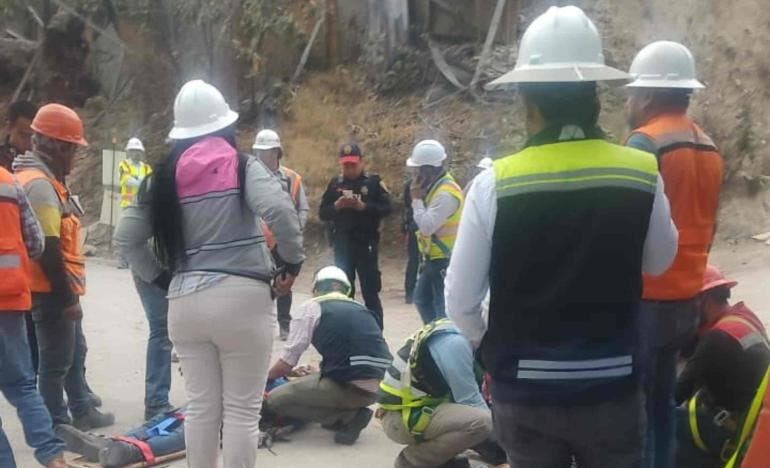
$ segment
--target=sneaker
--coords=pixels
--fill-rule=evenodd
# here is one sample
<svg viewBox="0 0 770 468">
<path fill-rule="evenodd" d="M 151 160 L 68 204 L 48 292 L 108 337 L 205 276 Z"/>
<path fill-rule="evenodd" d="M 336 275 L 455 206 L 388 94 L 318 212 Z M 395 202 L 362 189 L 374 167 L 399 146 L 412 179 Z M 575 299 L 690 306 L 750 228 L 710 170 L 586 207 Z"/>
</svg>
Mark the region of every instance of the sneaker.
<svg viewBox="0 0 770 468">
<path fill-rule="evenodd" d="M 111 440 L 105 447 L 100 450 L 98 458 L 99 464 L 106 468 L 121 467 L 144 460 L 143 456 L 138 447 L 125 442 Z"/>
<path fill-rule="evenodd" d="M 336 432 L 334 440 L 337 444 L 348 445 L 352 445 L 358 438 L 362 430 L 367 426 L 373 415 L 373 412 L 368 408 L 360 408 L 352 419 Z"/>
<path fill-rule="evenodd" d="M 106 427 L 114 424 L 115 420 L 114 415 L 110 413 L 103 413 L 94 408 L 92 408 L 84 414 L 80 416 L 75 416 L 73 419 L 73 426 L 82 431 L 86 431 L 98 428 Z"/>
<path fill-rule="evenodd" d="M 99 462 L 99 451 L 110 441 L 101 436 L 81 431 L 70 425 L 62 425 L 55 426 L 55 435 L 64 441 L 67 450 L 81 455 L 89 462 Z"/>
<path fill-rule="evenodd" d="M 144 420 L 147 421 L 158 415 L 166 413 L 171 411 L 175 409 L 175 407 L 169 404 L 160 407 L 154 408 L 146 408 L 144 415 Z"/>
</svg>

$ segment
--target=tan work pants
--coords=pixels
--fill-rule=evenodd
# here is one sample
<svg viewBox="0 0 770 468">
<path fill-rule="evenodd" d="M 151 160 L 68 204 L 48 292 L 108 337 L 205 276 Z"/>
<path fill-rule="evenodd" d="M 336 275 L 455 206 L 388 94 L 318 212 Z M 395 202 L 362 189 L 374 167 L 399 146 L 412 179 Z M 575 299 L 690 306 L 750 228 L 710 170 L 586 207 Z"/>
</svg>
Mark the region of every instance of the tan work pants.
<svg viewBox="0 0 770 468">
<path fill-rule="evenodd" d="M 268 396 L 268 408 L 280 415 L 308 422 L 317 422 L 330 425 L 337 423 L 347 423 L 353 418 L 359 409 L 364 408 L 374 403 L 377 395 L 365 391 L 347 383 L 340 383 L 328 378 L 322 378 L 318 372 L 291 381 L 274 389 Z"/>
<path fill-rule="evenodd" d="M 423 441 L 418 441 L 407 430 L 403 422 L 401 411 L 387 411 L 383 417 L 382 422 L 383 429 L 388 437 L 395 442 L 408 445 L 402 452 L 396 463 L 396 468 L 427 468 L 440 466 L 448 461 L 458 454 L 482 442 L 490 436 L 493 427 L 490 411 L 465 405 L 450 403 L 443 403 L 436 408 L 426 429 L 422 435 Z"/>
<path fill-rule="evenodd" d="M 185 436 L 188 468 L 216 468 L 222 426 L 223 468 L 254 468 L 258 445 L 260 411 L 272 347 L 275 317 L 269 287 L 266 283 L 246 278 L 232 276 L 215 285 L 188 295 L 170 299 L 168 316 L 169 334 L 180 359 L 188 402 L 185 425 Z"/>
</svg>

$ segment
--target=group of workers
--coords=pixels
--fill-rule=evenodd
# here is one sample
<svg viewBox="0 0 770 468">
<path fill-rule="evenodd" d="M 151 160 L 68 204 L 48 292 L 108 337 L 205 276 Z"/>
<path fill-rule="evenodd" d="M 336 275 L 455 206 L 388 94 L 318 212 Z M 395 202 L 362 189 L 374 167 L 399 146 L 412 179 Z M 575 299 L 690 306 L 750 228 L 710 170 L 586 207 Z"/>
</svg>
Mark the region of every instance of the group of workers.
<svg viewBox="0 0 770 468">
<path fill-rule="evenodd" d="M 339 148 L 340 175 L 331 178 L 320 202 L 319 218 L 333 227 L 334 264 L 314 272 L 311 298 L 296 307 L 292 318 L 292 287 L 305 259 L 301 240 L 310 208 L 300 174 L 282 165 L 283 145 L 274 129 L 259 131 L 250 155 L 239 151 L 235 140 L 237 116 L 217 88 L 199 79 L 185 83 L 175 99 L 170 155 L 151 169 L 141 141 L 132 137 L 120 169 L 122 212 L 114 240 L 131 271 L 150 326 L 147 353 L 145 419 L 170 412 L 171 343 L 180 359 L 188 402 L 184 414 L 184 435 L 189 467 L 216 467 L 221 447 L 225 468 L 255 466 L 261 406 L 284 418 L 323 424 L 338 444 L 352 445 L 375 416 L 389 439 L 404 446 L 394 462 L 396 468 L 469 467 L 463 451 L 474 450 L 488 463 L 510 462 L 513 467 L 758 467 L 767 461 L 770 345 L 763 323 L 744 304 L 729 305 L 732 282 L 709 262 L 724 164 L 714 143 L 687 115 L 692 91 L 701 88 L 687 47 L 671 41 L 654 42 L 637 53 L 628 73 L 605 65 L 599 31 L 580 8 L 554 6 L 533 21 L 522 36 L 516 67 L 487 86 L 514 87 L 523 99 L 528 138 L 521 152 L 494 161 L 484 157 L 473 180 L 463 189 L 447 168 L 447 151 L 438 140 L 419 141 L 406 161 L 411 178 L 404 191 L 404 229 L 410 252 L 405 289 L 407 302 L 413 302 L 424 325 L 393 353 L 385 340 L 378 265 L 380 221 L 392 211 L 389 191 L 379 176 L 365 172 L 361 148 L 352 142 Z M 7 140 L 0 150 L 5 169 L 0 169 L 0 389 L 17 409 L 28 441 L 41 465 L 61 468 L 63 444 L 54 431 L 70 425 L 86 430 L 113 424 L 113 415 L 102 413 L 85 380 L 85 342 L 79 298 L 85 291 L 85 269 L 78 238 L 82 209 L 65 184 L 78 146 L 86 146 L 82 123 L 74 111 L 57 103 L 34 110 L 23 104 L 10 108 Z M 630 135 L 624 145 L 611 144 L 597 124 L 600 110 L 597 82 L 627 83 Z M 321 356 L 320 372 L 294 377 L 292 372 L 311 343 Z M 0 430 L 0 466 L 15 466 L 7 439 Z M 285 349 L 270 363 L 275 318 Z M 357 276 L 364 304 L 354 300 Z M 37 384 L 31 357 L 39 356 Z M 679 376 L 676 365 L 688 358 Z"/>
</svg>

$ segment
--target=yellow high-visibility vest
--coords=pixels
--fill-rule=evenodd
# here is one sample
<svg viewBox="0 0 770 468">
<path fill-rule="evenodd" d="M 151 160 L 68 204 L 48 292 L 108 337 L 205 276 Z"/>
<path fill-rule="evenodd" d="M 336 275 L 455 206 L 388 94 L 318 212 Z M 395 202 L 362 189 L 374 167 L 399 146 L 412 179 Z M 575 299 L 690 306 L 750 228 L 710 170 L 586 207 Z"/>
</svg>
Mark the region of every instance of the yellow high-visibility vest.
<svg viewBox="0 0 770 468">
<path fill-rule="evenodd" d="M 424 199 L 425 207 L 429 206 L 432 200 L 441 193 L 447 193 L 458 200 L 458 207 L 437 231 L 431 235 L 425 235 L 418 231 L 418 236 L 419 248 L 422 255 L 429 260 L 449 258 L 456 239 L 461 216 L 464 197 L 461 187 L 458 185 L 452 175 L 447 172 L 435 183 Z"/>
<path fill-rule="evenodd" d="M 133 201 L 136 195 L 138 189 L 138 185 L 128 183 L 132 178 L 137 179 L 141 182 L 146 177 L 152 173 L 152 169 L 150 165 L 140 161 L 138 164 L 128 159 L 125 159 L 120 162 L 119 166 L 121 190 L 121 209 L 129 206 Z"/>
</svg>

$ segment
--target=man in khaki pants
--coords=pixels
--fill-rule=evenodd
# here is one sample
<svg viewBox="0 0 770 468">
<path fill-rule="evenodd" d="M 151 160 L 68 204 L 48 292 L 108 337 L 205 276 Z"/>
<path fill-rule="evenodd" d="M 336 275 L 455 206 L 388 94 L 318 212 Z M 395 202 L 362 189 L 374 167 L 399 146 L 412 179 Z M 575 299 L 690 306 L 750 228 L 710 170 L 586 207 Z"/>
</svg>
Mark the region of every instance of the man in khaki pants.
<svg viewBox="0 0 770 468">
<path fill-rule="evenodd" d="M 496 444 L 489 439 L 492 433 L 491 413 L 481 394 L 479 387 L 480 374 L 477 370 L 470 343 L 457 330 L 449 319 L 440 319 L 429 323 L 410 338 L 397 353 L 380 386 L 378 417 L 387 436 L 396 443 L 408 445 L 401 452 L 395 462 L 395 468 L 422 468 L 433 467 L 450 468 L 469 467 L 468 459 L 455 457 L 470 447 L 476 450 L 489 462 L 500 463 L 506 459 Z M 408 369 L 403 374 L 399 369 Z"/>
</svg>

